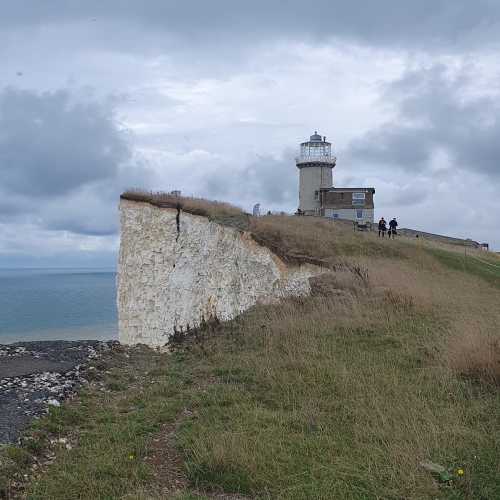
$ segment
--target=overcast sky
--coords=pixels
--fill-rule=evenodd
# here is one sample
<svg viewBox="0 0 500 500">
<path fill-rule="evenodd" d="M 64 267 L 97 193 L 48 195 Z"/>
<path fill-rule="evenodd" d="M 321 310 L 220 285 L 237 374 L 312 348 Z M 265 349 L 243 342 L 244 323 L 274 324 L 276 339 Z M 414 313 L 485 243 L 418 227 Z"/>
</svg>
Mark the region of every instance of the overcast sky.
<svg viewBox="0 0 500 500">
<path fill-rule="evenodd" d="M 298 172 L 293 161 L 299 144 L 316 130 L 331 141 L 338 159 L 333 182 L 338 187 L 375 186 L 376 217 L 399 218 L 401 226 L 488 241 L 500 250 L 500 57 L 500 2 L 496 0 L 391 0 L 241 1 L 217 0 L 3 0 L 0 15 L 0 267 L 61 265 L 90 266 L 114 265 L 118 243 L 117 203 L 120 192 L 130 187 L 164 190 L 180 189 L 185 194 L 230 201 L 248 210 L 258 201 L 264 209 L 294 211 L 298 203 Z"/>
</svg>

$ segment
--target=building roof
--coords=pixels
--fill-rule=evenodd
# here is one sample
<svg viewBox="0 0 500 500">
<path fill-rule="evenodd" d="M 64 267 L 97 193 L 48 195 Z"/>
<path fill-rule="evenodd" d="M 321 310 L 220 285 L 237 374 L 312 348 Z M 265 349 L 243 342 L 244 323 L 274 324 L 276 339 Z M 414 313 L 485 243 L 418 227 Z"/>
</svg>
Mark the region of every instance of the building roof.
<svg viewBox="0 0 500 500">
<path fill-rule="evenodd" d="M 330 142 L 326 141 L 326 136 L 322 136 L 317 133 L 317 131 L 316 130 L 314 134 L 310 136 L 310 140 L 301 143 L 301 146 L 305 146 L 309 145 L 310 146 L 314 145 L 316 146 L 319 144 L 327 145 L 331 146 Z"/>
<path fill-rule="evenodd" d="M 310 142 L 321 142 L 323 141 L 323 137 L 317 133 L 317 131 L 316 130 L 314 134 L 310 136 Z"/>
</svg>

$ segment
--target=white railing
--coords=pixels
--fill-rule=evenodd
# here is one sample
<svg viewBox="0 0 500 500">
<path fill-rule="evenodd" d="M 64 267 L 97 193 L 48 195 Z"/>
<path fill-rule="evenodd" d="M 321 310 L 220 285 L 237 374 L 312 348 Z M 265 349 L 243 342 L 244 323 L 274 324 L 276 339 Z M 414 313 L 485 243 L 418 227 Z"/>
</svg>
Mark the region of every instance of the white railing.
<svg viewBox="0 0 500 500">
<path fill-rule="evenodd" d="M 336 157 L 332 155 L 328 156 L 319 156 L 321 157 L 311 156 L 302 155 L 295 158 L 297 164 L 302 163 L 336 163 Z"/>
</svg>

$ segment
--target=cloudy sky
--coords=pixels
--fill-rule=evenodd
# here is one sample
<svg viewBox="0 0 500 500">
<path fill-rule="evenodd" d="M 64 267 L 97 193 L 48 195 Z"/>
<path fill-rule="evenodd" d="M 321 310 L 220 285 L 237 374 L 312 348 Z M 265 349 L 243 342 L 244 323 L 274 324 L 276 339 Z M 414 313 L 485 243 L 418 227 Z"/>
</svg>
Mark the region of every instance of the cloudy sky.
<svg viewBox="0 0 500 500">
<path fill-rule="evenodd" d="M 180 189 L 183 193 L 233 202 L 248 210 L 258 201 L 265 210 L 296 210 L 298 174 L 293 160 L 299 143 L 316 130 L 333 143 L 338 162 L 333 177 L 336 186 L 374 186 L 376 190 L 376 216 L 398 217 L 402 226 L 488 241 L 500 250 L 500 52 L 500 3 L 496 0 L 383 0 L 249 1 L 221 0 L 3 0 L 0 15 L 0 267 L 50 265 L 103 266 L 115 263 L 118 240 L 117 201 L 120 192 L 130 187 L 164 190 Z"/>
</svg>

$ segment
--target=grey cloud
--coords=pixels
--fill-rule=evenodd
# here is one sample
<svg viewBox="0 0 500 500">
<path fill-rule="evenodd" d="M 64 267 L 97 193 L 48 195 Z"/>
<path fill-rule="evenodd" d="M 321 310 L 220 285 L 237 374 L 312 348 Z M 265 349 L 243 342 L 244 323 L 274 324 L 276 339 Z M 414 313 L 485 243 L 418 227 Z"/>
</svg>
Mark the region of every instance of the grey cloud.
<svg viewBox="0 0 500 500">
<path fill-rule="evenodd" d="M 270 39 L 303 39 L 326 40 L 333 37 L 342 37 L 371 44 L 427 47 L 431 49 L 437 46 L 478 46 L 487 42 L 498 42 L 497 26 L 500 19 L 500 6 L 496 0 L 422 0 L 418 2 L 403 2 L 399 0 L 380 0 L 376 2 L 332 0 L 317 0 L 310 4 L 301 0 L 237 2 L 230 0 L 213 0 L 207 3 L 196 0 L 150 0 L 146 3 L 129 0 L 109 0 L 105 2 L 97 0 L 56 0 L 50 2 L 28 1 L 9 2 L 3 9 L 2 22 L 5 29 L 63 23 L 87 23 L 90 31 L 121 32 L 124 37 L 107 37 L 128 46 L 131 40 L 143 46 L 138 32 L 166 35 L 184 41 L 177 47 L 182 50 L 184 44 L 215 47 L 222 52 L 234 44 L 260 43 Z M 168 47 L 168 43 L 157 47 L 160 51 Z"/>
<path fill-rule="evenodd" d="M 105 206 L 103 211 L 92 210 L 91 212 L 87 212 L 84 217 L 82 213 L 72 213 L 68 214 L 60 213 L 56 214 L 54 218 L 49 218 L 43 227 L 48 230 L 61 231 L 68 231 L 77 234 L 91 236 L 107 236 L 116 234 L 118 229 L 116 218 L 117 218 L 116 211 L 109 206 Z M 112 214 L 112 221 L 107 214 Z"/>
<path fill-rule="evenodd" d="M 498 176 L 500 172 L 500 143 L 497 139 L 500 135 L 500 108 L 495 99 L 489 97 L 473 98 L 464 98 L 465 85 L 470 76 L 466 69 L 453 77 L 446 75 L 444 67 L 436 66 L 427 70 L 407 73 L 403 79 L 388 87 L 383 98 L 395 102 L 399 111 L 399 117 L 355 140 L 351 143 L 347 153 L 351 160 L 363 164 L 375 164 L 396 167 L 413 173 L 426 171 L 432 168 L 432 159 L 438 152 L 444 152 L 449 158 L 453 168 L 474 171 L 490 176 Z"/>
<path fill-rule="evenodd" d="M 250 163 L 243 169 L 235 169 L 228 167 L 219 169 L 205 178 L 203 191 L 209 197 L 244 201 L 248 203 L 260 202 L 271 206 L 284 205 L 295 206 L 297 202 L 298 176 L 294 164 L 293 151 L 285 151 L 283 158 L 278 159 L 268 156 L 258 156 L 256 160 Z"/>
<path fill-rule="evenodd" d="M 355 161 L 361 161 L 373 163 L 388 164 L 405 168 L 412 167 L 425 168 L 430 158 L 434 144 L 432 136 L 428 131 L 405 126 L 399 126 L 393 123 L 388 123 L 378 130 L 371 131 L 361 138 L 353 141 L 347 155 L 353 156 Z"/>
<path fill-rule="evenodd" d="M 130 155 L 128 144 L 114 122 L 111 110 L 105 106 L 94 103 L 72 102 L 67 91 L 39 94 L 28 91 L 10 89 L 4 90 L 0 95 L 0 184 L 2 188 L 11 192 L 37 197 L 61 195 L 86 183 L 102 179 L 110 179 L 116 176 L 118 165 L 127 159 Z"/>
<path fill-rule="evenodd" d="M 0 94 L 0 221 L 15 224 L 34 223 L 40 228 L 58 231 L 62 230 L 84 235 L 108 235 L 117 233 L 117 200 L 121 191 L 132 186 L 151 186 L 153 175 L 146 163 L 132 156 L 128 133 L 117 126 L 113 111 L 107 103 L 85 100 L 64 90 L 39 94 L 34 92 L 9 89 Z"/>
<path fill-rule="evenodd" d="M 386 200 L 387 205 L 399 206 L 403 205 L 408 206 L 417 205 L 428 199 L 429 193 L 425 186 L 418 186 L 405 186 L 401 188 L 395 188 L 391 198 L 391 196 L 388 197 L 387 202 Z"/>
</svg>

